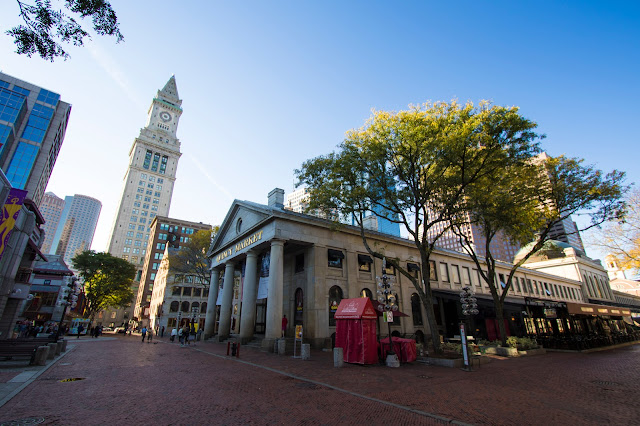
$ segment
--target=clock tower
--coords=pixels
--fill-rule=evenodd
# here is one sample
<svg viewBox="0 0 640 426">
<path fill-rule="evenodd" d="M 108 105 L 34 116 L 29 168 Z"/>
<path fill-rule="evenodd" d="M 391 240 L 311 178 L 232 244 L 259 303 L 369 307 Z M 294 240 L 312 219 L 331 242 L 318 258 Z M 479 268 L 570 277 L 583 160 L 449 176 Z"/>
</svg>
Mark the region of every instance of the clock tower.
<svg viewBox="0 0 640 426">
<path fill-rule="evenodd" d="M 115 216 L 108 251 L 112 255 L 125 259 L 142 269 L 149 241 L 149 226 L 156 216 L 168 216 L 175 182 L 178 162 L 181 155 L 180 142 L 177 136 L 178 123 L 182 113 L 182 101 L 179 97 L 175 77 L 173 75 L 161 90 L 158 90 L 149 107 L 146 125 L 134 141 L 129 152 L 129 164 L 123 179 L 123 188 L 120 203 Z"/>
</svg>

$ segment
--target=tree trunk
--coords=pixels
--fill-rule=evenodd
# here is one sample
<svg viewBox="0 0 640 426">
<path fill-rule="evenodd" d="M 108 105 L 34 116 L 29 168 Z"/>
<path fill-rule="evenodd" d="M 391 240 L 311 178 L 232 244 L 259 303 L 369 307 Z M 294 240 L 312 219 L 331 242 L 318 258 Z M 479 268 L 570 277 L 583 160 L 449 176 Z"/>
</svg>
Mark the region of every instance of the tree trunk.
<svg viewBox="0 0 640 426">
<path fill-rule="evenodd" d="M 496 313 L 496 319 L 498 323 L 498 329 L 503 348 L 507 346 L 506 339 L 507 341 L 507 336 L 505 324 L 504 319 L 504 313 L 503 306 L 500 302 L 495 305 Z"/>
</svg>

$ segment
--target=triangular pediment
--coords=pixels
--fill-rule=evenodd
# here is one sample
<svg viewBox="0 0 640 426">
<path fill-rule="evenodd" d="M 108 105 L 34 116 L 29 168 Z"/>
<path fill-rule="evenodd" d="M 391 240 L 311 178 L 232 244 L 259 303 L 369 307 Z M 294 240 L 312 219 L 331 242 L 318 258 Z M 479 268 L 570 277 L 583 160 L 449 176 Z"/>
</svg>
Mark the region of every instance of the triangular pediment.
<svg viewBox="0 0 640 426">
<path fill-rule="evenodd" d="M 235 200 L 220 227 L 220 229 L 210 248 L 209 253 L 210 254 L 238 239 L 252 230 L 258 227 L 272 216 L 272 212 L 268 207 L 244 201 Z"/>
</svg>

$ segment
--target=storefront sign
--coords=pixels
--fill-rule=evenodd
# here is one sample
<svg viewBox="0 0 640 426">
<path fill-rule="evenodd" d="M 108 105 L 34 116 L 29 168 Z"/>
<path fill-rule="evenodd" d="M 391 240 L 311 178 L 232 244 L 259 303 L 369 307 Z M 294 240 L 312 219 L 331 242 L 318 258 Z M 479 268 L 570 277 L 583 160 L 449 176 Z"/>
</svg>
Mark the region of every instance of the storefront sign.
<svg viewBox="0 0 640 426">
<path fill-rule="evenodd" d="M 232 248 L 227 249 L 221 253 L 216 256 L 216 262 L 219 262 L 224 259 L 254 244 L 262 239 L 263 230 L 257 232 L 251 236 L 245 239 L 238 243 Z"/>
<path fill-rule="evenodd" d="M 384 312 L 383 315 L 384 322 L 393 322 L 393 313 L 390 311 L 386 312 Z"/>
<path fill-rule="evenodd" d="M 296 340 L 302 340 L 303 336 L 303 326 L 301 325 L 296 325 L 295 332 L 295 336 Z"/>
<path fill-rule="evenodd" d="M 556 309 L 552 308 L 545 308 L 544 310 L 544 314 L 546 318 L 551 318 L 549 319 L 557 318 L 557 314 Z"/>
</svg>

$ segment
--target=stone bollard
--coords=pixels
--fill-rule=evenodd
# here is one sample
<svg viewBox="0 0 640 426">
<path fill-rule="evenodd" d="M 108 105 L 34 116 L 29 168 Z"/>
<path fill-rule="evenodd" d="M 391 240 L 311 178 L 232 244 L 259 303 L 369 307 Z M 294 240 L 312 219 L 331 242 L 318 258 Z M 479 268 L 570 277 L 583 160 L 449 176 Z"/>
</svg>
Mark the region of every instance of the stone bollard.
<svg viewBox="0 0 640 426">
<path fill-rule="evenodd" d="M 34 365 L 37 365 L 42 366 L 46 364 L 46 361 L 48 357 L 50 349 L 49 346 L 41 346 L 36 349 L 36 353 L 34 361 Z"/>
<path fill-rule="evenodd" d="M 302 344 L 301 347 L 301 356 L 302 360 L 306 360 L 310 359 L 310 344 Z"/>
<path fill-rule="evenodd" d="M 49 359 L 50 360 L 55 358 L 55 354 L 57 346 L 57 343 L 48 343 L 49 351 L 47 359 Z"/>
<path fill-rule="evenodd" d="M 58 356 L 59 356 L 62 350 L 63 343 L 61 342 L 63 341 L 60 341 L 56 342 L 56 348 L 55 355 Z"/>
<path fill-rule="evenodd" d="M 343 348 L 336 347 L 333 349 L 334 361 L 334 367 L 343 367 L 344 363 Z"/>
<path fill-rule="evenodd" d="M 285 355 L 286 349 L 286 339 L 278 339 L 277 347 L 277 351 L 278 355 Z"/>
<path fill-rule="evenodd" d="M 63 344 L 62 345 L 62 352 L 66 352 L 67 348 L 67 342 L 69 342 L 65 339 L 63 339 L 61 340 Z"/>
</svg>

